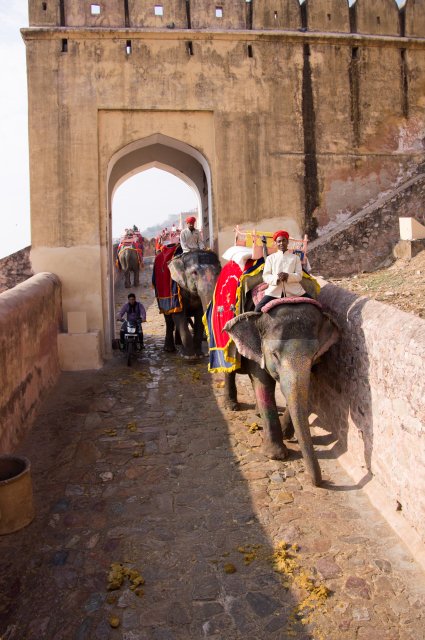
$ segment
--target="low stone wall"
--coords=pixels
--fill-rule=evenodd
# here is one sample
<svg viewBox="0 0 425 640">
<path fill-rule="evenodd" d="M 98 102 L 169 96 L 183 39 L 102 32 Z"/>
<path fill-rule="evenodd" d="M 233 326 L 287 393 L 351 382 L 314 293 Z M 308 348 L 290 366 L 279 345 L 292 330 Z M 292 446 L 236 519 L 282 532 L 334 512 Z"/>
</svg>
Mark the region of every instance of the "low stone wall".
<svg viewBox="0 0 425 640">
<path fill-rule="evenodd" d="M 399 217 L 412 217 L 422 224 L 425 224 L 425 210 L 423 204 L 425 200 L 425 175 L 420 174 L 404 183 L 389 194 L 383 194 L 377 201 L 363 209 L 325 235 L 310 243 L 309 250 L 309 260 L 315 272 L 325 277 L 342 277 L 365 271 L 372 271 L 377 268 L 392 254 L 392 250 L 399 240 Z"/>
<path fill-rule="evenodd" d="M 390 520 L 403 519 L 416 531 L 420 539 L 425 543 L 425 388 L 424 375 L 425 347 L 425 320 L 398 310 L 385 304 L 362 297 L 325 282 L 319 300 L 331 309 L 342 330 L 342 337 L 313 369 L 311 394 L 312 408 L 322 425 L 331 427 L 336 443 L 332 450 L 344 459 L 344 465 L 350 468 L 356 478 L 358 488 L 372 486 L 376 505 Z"/>
<path fill-rule="evenodd" d="M 33 274 L 30 261 L 30 253 L 31 247 L 27 247 L 1 259 L 0 260 L 0 294 L 4 291 L 12 288 L 18 284 L 30 278 Z"/>
<path fill-rule="evenodd" d="M 51 273 L 40 273 L 0 295 L 0 453 L 9 452 L 14 450 L 31 425 L 44 392 L 56 382 L 59 372 L 57 337 L 61 313 L 61 287 L 59 279 Z"/>
</svg>

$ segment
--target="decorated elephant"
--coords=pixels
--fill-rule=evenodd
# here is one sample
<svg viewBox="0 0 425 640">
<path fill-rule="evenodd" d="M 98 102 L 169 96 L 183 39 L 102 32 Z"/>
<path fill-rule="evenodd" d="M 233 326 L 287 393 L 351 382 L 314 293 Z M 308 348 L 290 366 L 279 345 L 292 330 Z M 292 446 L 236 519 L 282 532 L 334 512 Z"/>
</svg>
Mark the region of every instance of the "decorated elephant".
<svg viewBox="0 0 425 640">
<path fill-rule="evenodd" d="M 293 304 L 283 300 L 277 299 L 266 312 L 252 312 L 244 313 L 227 322 L 225 329 L 233 340 L 241 356 L 241 368 L 238 372 L 248 374 L 253 385 L 257 406 L 264 423 L 264 438 L 263 445 L 264 453 L 271 459 L 284 460 L 288 455 L 288 451 L 283 442 L 283 435 L 275 399 L 275 386 L 277 381 L 287 402 L 287 409 L 294 425 L 295 433 L 309 474 L 314 485 L 318 486 L 321 482 L 321 472 L 314 450 L 308 421 L 309 413 L 308 399 L 311 367 L 318 358 L 330 348 L 339 338 L 339 329 L 330 316 L 322 311 L 318 302 L 312 301 Z M 235 372 L 225 375 L 228 408 L 237 409 L 237 394 L 235 380 Z"/>
<path fill-rule="evenodd" d="M 165 350 L 170 351 L 175 350 L 173 334 L 174 327 L 179 331 L 183 347 L 183 355 L 190 358 L 202 355 L 202 342 L 204 330 L 202 320 L 203 313 L 212 298 L 216 281 L 221 269 L 221 265 L 217 256 L 214 252 L 205 250 L 198 250 L 181 254 L 173 258 L 168 264 L 172 280 L 179 286 L 180 311 L 166 315 L 166 329 Z M 189 327 L 189 320 L 192 316 L 193 320 L 193 332 Z"/>
<path fill-rule="evenodd" d="M 131 288 L 131 271 L 134 275 L 134 279 L 133 286 L 139 286 L 139 281 L 140 259 L 138 250 L 131 246 L 123 246 L 118 249 L 118 257 L 119 265 L 125 276 L 125 288 Z"/>
</svg>

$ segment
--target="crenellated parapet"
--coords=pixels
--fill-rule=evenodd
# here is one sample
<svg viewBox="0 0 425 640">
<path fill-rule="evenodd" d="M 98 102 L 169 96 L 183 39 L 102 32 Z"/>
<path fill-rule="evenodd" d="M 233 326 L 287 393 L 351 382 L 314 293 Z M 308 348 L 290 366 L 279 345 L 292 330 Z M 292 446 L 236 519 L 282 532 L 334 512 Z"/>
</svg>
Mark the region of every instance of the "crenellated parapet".
<svg viewBox="0 0 425 640">
<path fill-rule="evenodd" d="M 280 30 L 296 30 L 300 29 L 302 25 L 301 18 L 301 10 L 298 0 L 257 0 L 251 3 L 251 8 L 253 17 L 252 28 L 256 30 L 262 29 L 267 30 L 275 29 Z"/>
<path fill-rule="evenodd" d="M 353 7 L 356 17 L 356 28 L 357 32 L 366 34 L 395 36 L 400 35 L 400 27 L 399 10 L 395 0 L 357 0 Z"/>
<path fill-rule="evenodd" d="M 417 37 L 423 37 L 425 33 L 425 3 L 421 0 L 407 0 L 404 10 L 405 16 L 405 30 L 406 36 Z"/>
<path fill-rule="evenodd" d="M 354 33 L 381 36 L 396 36 L 425 37 L 425 3 L 421 0 L 409 0 L 400 10 L 395 0 L 357 0 L 350 8 L 347 0 L 306 0 L 302 4 L 297 0 L 218 0 L 214 2 L 205 0 L 29 0 L 29 23 L 31 27 L 127 28 L 139 29 L 248 30 L 272 30 L 307 31 L 329 33 Z"/>
<path fill-rule="evenodd" d="M 349 8 L 347 0 L 306 0 L 307 25 L 307 29 L 322 32 L 340 32 L 345 33 L 350 32 Z"/>
</svg>

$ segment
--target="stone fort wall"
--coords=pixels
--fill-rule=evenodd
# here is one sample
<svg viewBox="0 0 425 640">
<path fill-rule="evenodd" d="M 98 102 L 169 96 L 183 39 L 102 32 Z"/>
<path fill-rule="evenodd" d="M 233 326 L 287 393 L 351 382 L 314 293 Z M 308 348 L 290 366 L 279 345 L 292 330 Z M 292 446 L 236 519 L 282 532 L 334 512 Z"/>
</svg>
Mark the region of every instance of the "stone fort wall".
<svg viewBox="0 0 425 640">
<path fill-rule="evenodd" d="M 124 0 L 94 3 L 86 0 L 30 1 L 30 26 L 54 29 L 25 35 L 29 52 L 30 87 L 41 82 L 32 62 L 36 62 L 39 74 L 48 71 L 43 83 L 48 95 L 58 90 L 63 119 L 60 123 L 64 143 L 73 136 L 72 108 L 82 114 L 89 108 L 139 110 L 173 111 L 206 110 L 214 113 L 216 153 L 221 166 L 215 194 L 218 229 L 281 217 L 291 217 L 301 232 L 307 229 L 312 237 L 316 227 L 326 226 L 342 213 L 348 215 L 399 181 L 400 174 L 423 155 L 425 134 L 423 95 L 424 91 L 425 5 L 412 0 L 400 12 L 394 0 L 359 0 L 350 8 L 345 0 L 308 0 L 301 6 L 297 0 L 224 0 L 217 4 L 202 0 L 159 0 L 150 3 Z M 90 144 L 93 136 L 72 143 Z M 78 104 L 73 104 L 71 94 L 78 97 Z M 58 83 L 48 76 L 53 72 Z"/>
<path fill-rule="evenodd" d="M 40 273 L 11 289 L 0 294 L 0 453 L 12 452 L 29 430 L 46 391 L 54 385 L 59 375 L 59 365 L 57 341 L 61 312 L 61 287 L 59 279 L 54 274 Z"/>
<path fill-rule="evenodd" d="M 423 489 L 425 482 L 425 390 L 423 372 L 425 352 L 425 321 L 382 303 L 362 297 L 325 282 L 320 295 L 320 301 L 331 309 L 342 331 L 341 338 L 313 369 L 311 380 L 311 407 L 322 425 L 332 426 L 333 451 L 352 474 L 359 488 L 364 487 L 376 505 L 393 525 L 403 519 L 413 527 L 423 544 L 425 540 L 425 497 Z"/>
<path fill-rule="evenodd" d="M 86 311 L 90 330 L 103 330 L 107 349 L 111 294 L 105 283 L 113 278 L 109 268 L 111 206 L 106 195 L 110 189 L 108 163 L 120 151 L 158 134 L 189 145 L 204 157 L 211 171 L 210 190 L 214 244 L 221 253 L 232 242 L 234 224 L 268 230 L 284 224 L 294 237 L 307 231 L 313 239 L 317 228 L 330 230 L 380 195 L 399 186 L 423 159 L 425 144 L 425 3 L 409 0 L 401 13 L 393 0 L 358 0 L 350 10 L 345 0 L 309 0 L 300 6 L 296 0 L 224 0 L 215 4 L 205 0 L 111 1 L 30 0 L 30 27 L 22 31 L 27 50 L 29 106 L 32 243 L 31 259 L 34 270 L 56 272 L 64 285 L 64 311 Z"/>
</svg>

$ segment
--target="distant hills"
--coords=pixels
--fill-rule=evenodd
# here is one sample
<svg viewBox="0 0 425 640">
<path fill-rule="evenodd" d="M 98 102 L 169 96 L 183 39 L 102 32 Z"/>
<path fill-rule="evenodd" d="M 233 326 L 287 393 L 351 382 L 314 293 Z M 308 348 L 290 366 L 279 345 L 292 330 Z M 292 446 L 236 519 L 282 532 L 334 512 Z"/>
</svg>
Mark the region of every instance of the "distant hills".
<svg viewBox="0 0 425 640">
<path fill-rule="evenodd" d="M 166 227 L 169 228 L 174 225 L 179 226 L 181 218 L 184 227 L 184 222 L 185 218 L 189 215 L 193 215 L 197 216 L 197 210 L 193 210 L 188 212 L 182 212 L 181 214 L 171 215 L 167 218 L 156 225 L 141 229 L 141 232 L 144 237 L 149 238 L 157 237 L 162 230 Z"/>
</svg>

